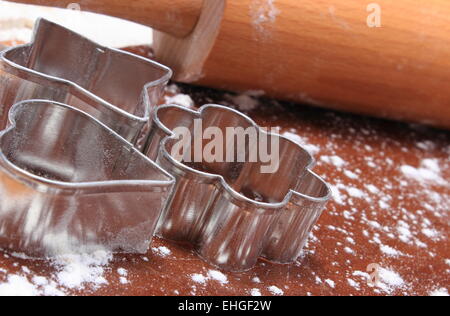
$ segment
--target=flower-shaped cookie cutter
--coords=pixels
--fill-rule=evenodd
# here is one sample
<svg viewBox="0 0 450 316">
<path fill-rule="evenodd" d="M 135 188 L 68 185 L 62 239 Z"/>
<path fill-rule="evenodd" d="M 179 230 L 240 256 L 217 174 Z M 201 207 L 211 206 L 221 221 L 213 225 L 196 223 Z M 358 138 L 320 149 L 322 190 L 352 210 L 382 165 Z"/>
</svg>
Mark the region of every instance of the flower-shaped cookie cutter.
<svg viewBox="0 0 450 316">
<path fill-rule="evenodd" d="M 258 258 L 263 257 L 273 262 L 288 264 L 297 260 L 312 228 L 320 216 L 331 195 L 330 187 L 319 177 L 310 170 L 314 163 L 312 156 L 299 145 L 279 135 L 267 133 L 259 128 L 252 120 L 239 112 L 219 105 L 205 105 L 198 112 L 174 105 L 167 105 L 158 108 L 153 112 L 149 140 L 146 153 L 152 159 L 157 159 L 157 163 L 176 178 L 174 193 L 168 203 L 160 219 L 158 233 L 162 238 L 182 242 L 188 242 L 193 245 L 201 257 L 211 264 L 221 269 L 236 272 L 250 270 L 257 262 Z M 178 155 L 179 148 L 175 147 L 184 136 L 176 134 L 174 130 L 181 127 L 188 129 L 194 137 L 187 141 L 189 152 L 195 147 L 195 138 L 202 135 L 210 126 L 225 133 L 227 128 L 232 127 L 250 128 L 256 130 L 258 134 L 279 141 L 279 152 L 281 161 L 275 173 L 261 173 L 264 162 L 222 162 L 199 160 L 194 163 L 185 161 L 186 152 Z M 236 157 L 240 149 L 226 140 L 223 144 L 223 151 L 232 157 Z M 250 142 L 246 142 L 244 151 L 246 158 L 256 147 Z M 195 131 L 195 120 L 202 120 L 202 132 Z"/>
<path fill-rule="evenodd" d="M 8 49 L 0 53 L 0 129 L 4 129 L 8 121 L 8 113 L 11 106 L 21 101 L 35 99 L 44 99 L 68 104 L 93 116 L 131 143 L 139 145 L 139 141 L 146 137 L 151 108 L 157 104 L 167 83 L 172 75 L 172 71 L 167 67 L 139 56 L 116 49 L 103 47 L 55 23 L 40 18 L 36 23 L 33 43 Z"/>
<path fill-rule="evenodd" d="M 144 253 L 148 250 L 163 208 L 172 191 L 175 179 L 141 153 L 123 138 L 92 116 L 70 106 L 45 100 L 22 101 L 11 108 L 9 128 L 0 133 L 0 247 L 27 254 L 32 257 L 39 258 L 67 253 L 90 252 L 100 250 L 131 253 Z"/>
</svg>

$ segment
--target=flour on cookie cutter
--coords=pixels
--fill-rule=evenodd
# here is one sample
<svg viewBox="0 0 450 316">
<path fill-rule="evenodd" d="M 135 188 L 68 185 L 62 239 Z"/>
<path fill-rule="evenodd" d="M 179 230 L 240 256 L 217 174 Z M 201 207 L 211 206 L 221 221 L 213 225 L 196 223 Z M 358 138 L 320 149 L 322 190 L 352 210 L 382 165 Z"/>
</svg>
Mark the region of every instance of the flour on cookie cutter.
<svg viewBox="0 0 450 316">
<path fill-rule="evenodd" d="M 45 99 L 70 105 L 95 117 L 128 141 L 138 146 L 141 140 L 146 138 L 147 129 L 151 108 L 157 104 L 167 83 L 172 75 L 172 71 L 165 66 L 133 54 L 116 49 L 103 47 L 59 25 L 44 19 L 38 19 L 32 43 L 7 49 L 0 53 L 0 129 L 4 129 L 8 122 L 8 112 L 12 105 L 21 101 L 35 99 Z"/>
<path fill-rule="evenodd" d="M 288 264 L 297 260 L 312 228 L 317 221 L 331 196 L 330 188 L 324 181 L 310 170 L 314 164 L 312 156 L 299 145 L 284 137 L 264 132 L 249 118 L 237 111 L 218 105 L 205 105 L 198 112 L 174 105 L 167 105 L 154 109 L 146 152 L 150 159 L 156 160 L 158 164 L 176 178 L 174 192 L 163 213 L 157 229 L 158 235 L 166 239 L 181 242 L 188 242 L 194 246 L 199 255 L 209 263 L 223 270 L 238 272 L 252 269 L 261 257 L 274 262 Z M 254 129 L 261 135 L 269 138 L 276 137 L 279 141 L 280 164 L 276 172 L 268 174 L 261 172 L 262 161 L 254 162 L 210 162 L 204 161 L 193 163 L 178 158 L 185 157 L 184 153 L 178 157 L 171 155 L 180 138 L 173 132 L 175 128 L 184 127 L 191 131 L 191 135 L 199 135 L 194 131 L 195 119 L 201 119 L 203 132 L 209 127 L 217 128 L 225 134 L 228 127 L 238 127 Z M 246 158 L 252 150 L 256 150 L 254 144 L 246 143 L 245 152 Z M 237 155 L 237 146 L 232 146 L 233 155 Z M 230 150 L 224 141 L 224 152 Z M 191 139 L 190 150 L 196 146 Z"/>
<path fill-rule="evenodd" d="M 9 249 L 38 259 L 68 253 L 81 253 L 101 250 L 130 253 L 144 253 L 149 249 L 160 214 L 172 191 L 174 178 L 136 149 L 127 141 L 94 117 L 70 106 L 45 100 L 22 101 L 12 108 L 9 115 L 9 128 L 0 133 L 0 248 Z"/>
</svg>

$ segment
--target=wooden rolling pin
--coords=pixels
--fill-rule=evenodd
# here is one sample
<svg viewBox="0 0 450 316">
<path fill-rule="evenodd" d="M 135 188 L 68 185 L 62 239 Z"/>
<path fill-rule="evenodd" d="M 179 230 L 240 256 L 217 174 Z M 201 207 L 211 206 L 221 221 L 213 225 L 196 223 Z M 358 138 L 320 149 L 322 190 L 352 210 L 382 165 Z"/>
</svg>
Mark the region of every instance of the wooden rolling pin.
<svg viewBox="0 0 450 316">
<path fill-rule="evenodd" d="M 268 96 L 353 112 L 450 128 L 450 58 L 450 0 L 376 0 L 377 7 L 367 5 L 373 1 L 349 0 L 342 1 L 328 0 L 94 0 L 78 0 L 82 10 L 112 15 L 151 26 L 158 30 L 154 44 L 157 59 L 173 68 L 179 81 L 238 91 L 263 90 Z M 65 7 L 75 0 L 20 0 L 15 2 Z"/>
</svg>

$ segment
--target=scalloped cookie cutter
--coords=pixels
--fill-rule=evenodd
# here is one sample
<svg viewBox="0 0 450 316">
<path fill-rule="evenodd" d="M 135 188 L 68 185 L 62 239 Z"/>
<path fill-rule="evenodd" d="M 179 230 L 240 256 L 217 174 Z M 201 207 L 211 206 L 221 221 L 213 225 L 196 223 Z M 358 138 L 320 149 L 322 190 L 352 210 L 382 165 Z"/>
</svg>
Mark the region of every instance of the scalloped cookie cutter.
<svg viewBox="0 0 450 316">
<path fill-rule="evenodd" d="M 165 86 L 173 74 L 167 67 L 136 55 L 115 49 L 101 46 L 59 25 L 40 18 L 36 23 L 33 43 L 8 49 L 0 53 L 0 129 L 4 129 L 8 122 L 8 113 L 11 106 L 23 100 L 42 99 L 64 103 L 79 109 L 95 117 L 128 141 L 139 146 L 139 142 L 146 137 L 151 108 L 157 104 Z"/>
<path fill-rule="evenodd" d="M 162 210 L 173 188 L 174 178 L 142 154 L 123 138 L 92 116 L 70 106 L 54 102 L 33 100 L 21 102 L 12 108 L 9 117 L 11 126 L 0 134 L 0 246 L 38 258 L 68 253 L 89 252 L 100 250 L 133 253 L 145 253 L 149 247 Z"/>
<path fill-rule="evenodd" d="M 221 269 L 236 272 L 246 271 L 254 267 L 260 257 L 279 263 L 293 263 L 298 258 L 312 228 L 320 216 L 331 195 L 330 187 L 319 177 L 310 170 L 314 164 L 312 156 L 299 145 L 279 135 L 265 133 L 248 117 L 234 110 L 218 105 L 205 105 L 198 112 L 174 105 L 158 107 L 153 113 L 149 139 L 146 154 L 176 178 L 174 193 L 162 214 L 157 233 L 165 239 L 182 242 L 188 242 L 194 246 L 201 257 L 211 264 Z M 194 119 L 201 119 L 204 130 L 212 126 L 223 131 L 229 127 L 253 128 L 269 137 L 279 138 L 281 163 L 276 173 L 264 174 L 259 170 L 263 162 L 225 163 L 208 162 L 186 163 L 172 156 L 172 150 L 179 139 L 172 131 L 181 126 L 194 131 Z M 252 151 L 252 144 L 247 144 L 246 152 Z"/>
</svg>

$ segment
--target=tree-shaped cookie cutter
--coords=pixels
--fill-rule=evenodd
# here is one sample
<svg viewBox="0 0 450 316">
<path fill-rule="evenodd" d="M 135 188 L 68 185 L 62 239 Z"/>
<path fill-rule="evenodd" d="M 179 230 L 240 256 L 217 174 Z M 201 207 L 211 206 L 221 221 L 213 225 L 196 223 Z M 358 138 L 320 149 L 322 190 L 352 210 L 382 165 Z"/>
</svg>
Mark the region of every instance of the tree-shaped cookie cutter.
<svg viewBox="0 0 450 316">
<path fill-rule="evenodd" d="M 148 250 L 164 205 L 172 191 L 174 178 L 145 156 L 119 135 L 95 118 L 70 106 L 54 102 L 33 100 L 20 102 L 11 109 L 9 128 L 0 134 L 0 246 L 38 258 L 68 253 L 91 252 L 101 250 L 119 252 L 144 253 Z"/>
<path fill-rule="evenodd" d="M 8 121 L 8 113 L 11 106 L 23 100 L 42 99 L 64 103 L 79 109 L 95 117 L 130 142 L 139 145 L 139 140 L 144 139 L 146 135 L 151 108 L 157 104 L 165 86 L 172 75 L 172 71 L 165 66 L 141 57 L 116 49 L 103 47 L 68 29 L 44 19 L 38 19 L 32 43 L 8 49 L 0 53 L 0 129 L 4 129 Z"/>
<path fill-rule="evenodd" d="M 147 146 L 147 155 L 177 179 L 174 192 L 160 219 L 158 233 L 163 238 L 192 244 L 203 259 L 220 269 L 237 272 L 248 270 L 254 267 L 260 257 L 279 263 L 292 263 L 298 258 L 312 228 L 318 219 L 331 196 L 329 186 L 319 177 L 311 171 L 314 161 L 310 154 L 299 145 L 284 137 L 264 132 L 249 118 L 237 111 L 218 105 L 205 105 L 198 112 L 174 105 L 158 107 L 153 113 L 149 139 Z M 189 150 L 195 147 L 195 135 L 203 135 L 195 131 L 195 120 L 201 120 L 203 132 L 210 127 L 219 128 L 225 136 L 227 127 L 237 127 L 255 129 L 259 134 L 270 138 L 275 137 L 279 142 L 279 150 L 281 162 L 276 172 L 267 174 L 261 172 L 262 161 L 254 162 L 208 162 L 204 160 L 193 163 L 184 161 L 185 153 L 175 158 L 174 149 L 182 138 L 173 132 L 176 128 L 183 127 L 191 131 L 194 136 Z M 228 140 L 223 150 L 245 150 L 246 157 L 250 151 L 255 149 L 253 144 L 247 142 L 245 149 L 234 146 L 230 149 Z"/>
</svg>

